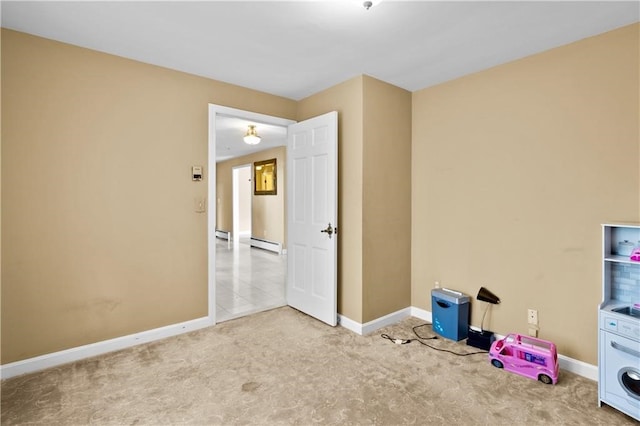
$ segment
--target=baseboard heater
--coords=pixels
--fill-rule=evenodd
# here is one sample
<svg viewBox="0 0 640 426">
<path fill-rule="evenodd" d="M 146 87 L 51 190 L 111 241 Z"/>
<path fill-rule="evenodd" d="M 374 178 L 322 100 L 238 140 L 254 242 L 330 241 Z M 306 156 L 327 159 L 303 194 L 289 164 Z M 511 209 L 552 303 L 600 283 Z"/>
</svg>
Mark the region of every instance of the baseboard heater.
<svg viewBox="0 0 640 426">
<path fill-rule="evenodd" d="M 215 237 L 218 238 L 226 240 L 230 240 L 230 232 L 226 231 L 219 230 L 215 230 Z"/>
<path fill-rule="evenodd" d="M 250 242 L 251 246 L 274 252 L 281 254 L 282 250 L 282 246 L 281 243 L 266 240 L 253 237 L 251 237 Z"/>
</svg>

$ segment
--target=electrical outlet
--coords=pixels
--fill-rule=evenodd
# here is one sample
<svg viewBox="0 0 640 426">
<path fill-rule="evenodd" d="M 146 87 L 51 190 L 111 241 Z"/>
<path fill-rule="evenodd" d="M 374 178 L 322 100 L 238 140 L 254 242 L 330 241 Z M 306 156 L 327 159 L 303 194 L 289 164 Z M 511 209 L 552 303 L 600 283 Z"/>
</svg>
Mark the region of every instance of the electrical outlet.
<svg viewBox="0 0 640 426">
<path fill-rule="evenodd" d="M 534 309 L 528 309 L 528 324 L 537 326 L 538 324 L 538 311 Z"/>
</svg>

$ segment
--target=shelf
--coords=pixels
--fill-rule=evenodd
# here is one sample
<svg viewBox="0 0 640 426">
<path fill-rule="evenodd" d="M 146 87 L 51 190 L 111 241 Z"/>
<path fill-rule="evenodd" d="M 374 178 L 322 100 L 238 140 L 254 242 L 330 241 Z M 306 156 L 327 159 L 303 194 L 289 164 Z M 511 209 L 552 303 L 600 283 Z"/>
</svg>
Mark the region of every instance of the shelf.
<svg viewBox="0 0 640 426">
<path fill-rule="evenodd" d="M 630 259 L 629 256 L 611 255 L 607 255 L 604 257 L 604 261 L 611 262 L 622 263 L 631 264 L 635 264 L 640 265 L 640 261 L 635 261 Z"/>
<path fill-rule="evenodd" d="M 600 225 L 603 227 L 610 228 L 622 228 L 639 229 L 640 231 L 640 224 L 636 223 L 626 223 L 623 222 L 619 223 L 609 223 Z"/>
<path fill-rule="evenodd" d="M 598 315 L 600 331 L 598 342 L 598 387 L 599 401 L 607 403 L 610 395 L 607 391 L 610 382 L 617 385 L 616 371 L 619 369 L 618 360 L 615 356 L 609 356 L 610 337 L 616 335 L 631 337 L 637 337 L 637 318 L 632 319 L 622 312 L 618 312 L 618 308 L 627 308 L 640 299 L 640 261 L 630 259 L 629 255 L 620 255 L 615 253 L 627 253 L 631 245 L 636 246 L 640 245 L 640 224 L 604 224 L 602 228 L 602 301 Z M 625 325 L 618 328 L 619 323 Z"/>
</svg>

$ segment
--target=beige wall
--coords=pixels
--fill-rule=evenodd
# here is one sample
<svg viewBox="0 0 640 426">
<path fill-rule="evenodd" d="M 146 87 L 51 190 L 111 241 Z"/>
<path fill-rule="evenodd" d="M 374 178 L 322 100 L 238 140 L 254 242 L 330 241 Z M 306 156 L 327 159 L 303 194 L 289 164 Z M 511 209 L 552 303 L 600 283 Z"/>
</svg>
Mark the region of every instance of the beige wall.
<svg viewBox="0 0 640 426">
<path fill-rule="evenodd" d="M 194 212 L 194 198 L 207 196 L 207 172 L 202 182 L 191 182 L 190 166 L 207 164 L 208 102 L 288 118 L 295 118 L 296 102 L 287 99 L 2 29 L 2 35 L 2 312 L 2 364 L 195 318 L 207 315 L 207 217 Z"/>
<path fill-rule="evenodd" d="M 362 257 L 363 173 L 363 77 L 359 76 L 302 100 L 298 104 L 298 122 L 334 110 L 338 112 L 338 217 L 339 236 L 338 241 L 338 313 L 361 323 L 363 310 L 362 303 Z"/>
<path fill-rule="evenodd" d="M 362 205 L 363 311 L 362 322 L 368 322 L 411 305 L 411 111 L 411 93 L 397 87 L 365 75 L 363 79 L 363 201 Z"/>
<path fill-rule="evenodd" d="M 634 25 L 413 93 L 412 211 L 412 305 L 430 310 L 430 291 L 435 281 L 474 296 L 483 284 L 502 298 L 502 304 L 493 308 L 486 327 L 499 333 L 526 332 L 526 308 L 538 309 L 542 337 L 556 342 L 560 353 L 593 364 L 597 363 L 597 305 L 601 300 L 600 223 L 611 221 L 640 221 L 639 63 L 639 25 Z M 472 323 L 479 326 L 483 305 L 473 302 Z"/>
<path fill-rule="evenodd" d="M 286 147 L 278 147 L 253 154 L 217 163 L 216 191 L 218 200 L 217 211 L 217 229 L 233 232 L 232 181 L 232 171 L 233 167 L 276 158 L 277 162 L 277 195 L 252 195 L 252 236 L 259 238 L 282 243 L 286 247 L 285 231 L 286 227 L 285 219 L 286 215 Z"/>
<path fill-rule="evenodd" d="M 298 102 L 2 29 L 2 243 L 1 276 L 2 364 L 206 315 L 206 215 L 194 213 L 194 198 L 206 196 L 206 182 L 191 182 L 189 166 L 207 163 L 207 103 L 302 120 L 334 110 L 339 111 L 339 313 L 363 323 L 411 304 L 430 311 L 429 293 L 435 279 L 474 296 L 482 284 L 501 296 L 503 304 L 492 309 L 487 327 L 500 333 L 526 330 L 526 307 L 539 309 L 541 336 L 556 341 L 562 354 L 596 364 L 596 305 L 600 300 L 599 223 L 617 220 L 640 221 L 640 156 L 638 114 L 638 29 L 635 25 L 414 93 L 409 107 L 406 92 L 366 76 L 357 77 Z M 471 322 L 479 326 L 481 311 L 475 301 Z M 385 174 L 385 182 L 377 182 L 381 167 L 398 172 Z M 407 138 L 411 139 L 411 163 L 408 159 Z"/>
</svg>

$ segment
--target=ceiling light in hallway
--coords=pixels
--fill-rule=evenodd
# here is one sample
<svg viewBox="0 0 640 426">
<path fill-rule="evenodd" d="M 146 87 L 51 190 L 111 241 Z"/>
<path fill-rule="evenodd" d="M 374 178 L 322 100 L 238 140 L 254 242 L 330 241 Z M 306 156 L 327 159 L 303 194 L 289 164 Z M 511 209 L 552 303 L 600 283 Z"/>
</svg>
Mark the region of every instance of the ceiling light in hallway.
<svg viewBox="0 0 640 426">
<path fill-rule="evenodd" d="M 365 0 L 364 2 L 363 0 L 362 6 L 367 10 L 368 10 L 373 7 L 380 3 L 383 0 Z"/>
<path fill-rule="evenodd" d="M 246 133 L 244 137 L 244 142 L 250 145 L 256 145 L 261 142 L 261 137 L 258 135 L 254 125 L 249 125 Z"/>
</svg>

